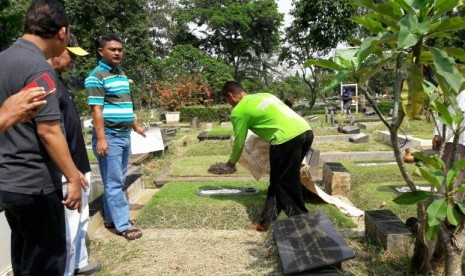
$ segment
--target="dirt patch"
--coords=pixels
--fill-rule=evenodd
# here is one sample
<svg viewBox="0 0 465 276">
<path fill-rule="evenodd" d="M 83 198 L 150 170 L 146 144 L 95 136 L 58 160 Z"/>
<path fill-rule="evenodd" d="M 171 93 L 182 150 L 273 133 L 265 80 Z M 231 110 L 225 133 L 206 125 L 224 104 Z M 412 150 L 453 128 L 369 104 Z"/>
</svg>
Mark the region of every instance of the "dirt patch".
<svg viewBox="0 0 465 276">
<path fill-rule="evenodd" d="M 128 242 L 119 236 L 105 235 L 105 239 L 95 239 L 90 246 L 90 254 L 92 258 L 102 263 L 102 271 L 95 275 L 273 275 L 280 274 L 280 268 L 278 255 L 268 235 L 250 230 L 206 230 L 202 229 L 196 230 L 174 229 L 150 230 L 145 228 L 143 237 L 137 241 Z"/>
</svg>

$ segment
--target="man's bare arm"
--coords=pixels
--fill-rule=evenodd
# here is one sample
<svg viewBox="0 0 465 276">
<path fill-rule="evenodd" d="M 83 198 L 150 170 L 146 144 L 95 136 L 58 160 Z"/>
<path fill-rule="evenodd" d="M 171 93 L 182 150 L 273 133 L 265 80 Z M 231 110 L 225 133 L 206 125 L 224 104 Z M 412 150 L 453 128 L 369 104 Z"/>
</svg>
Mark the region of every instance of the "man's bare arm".
<svg viewBox="0 0 465 276">
<path fill-rule="evenodd" d="M 63 203 L 68 209 L 80 209 L 81 203 L 81 189 L 82 181 L 81 174 L 75 165 L 71 157 L 66 140 L 66 139 L 61 131 L 60 121 L 57 120 L 53 121 L 49 121 L 37 122 L 37 132 L 49 155 L 55 164 L 65 177 L 68 183 L 67 195 Z"/>
</svg>

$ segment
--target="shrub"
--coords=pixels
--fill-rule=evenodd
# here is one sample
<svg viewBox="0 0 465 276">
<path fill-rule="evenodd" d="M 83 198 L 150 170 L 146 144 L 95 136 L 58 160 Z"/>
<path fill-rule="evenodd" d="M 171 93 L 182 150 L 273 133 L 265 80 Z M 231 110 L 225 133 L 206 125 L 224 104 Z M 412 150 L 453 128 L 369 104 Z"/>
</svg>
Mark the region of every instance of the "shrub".
<svg viewBox="0 0 465 276">
<path fill-rule="evenodd" d="M 181 107 L 197 105 L 203 105 L 207 106 L 212 103 L 211 94 L 211 90 L 208 84 L 199 76 L 192 77 L 182 77 L 168 78 L 167 80 L 154 82 L 153 84 L 149 84 L 145 87 L 149 90 L 153 89 L 157 92 L 156 100 L 161 108 L 168 111 L 178 111 Z"/>
<path fill-rule="evenodd" d="M 377 103 L 379 110 L 385 115 L 389 114 L 389 112 L 394 105 L 394 102 L 392 101 L 381 101 Z"/>
<path fill-rule="evenodd" d="M 227 122 L 230 120 L 231 106 L 227 105 L 219 105 L 210 107 L 200 106 L 192 106 L 179 108 L 181 121 L 188 122 L 192 121 L 196 117 L 203 122 Z"/>
</svg>

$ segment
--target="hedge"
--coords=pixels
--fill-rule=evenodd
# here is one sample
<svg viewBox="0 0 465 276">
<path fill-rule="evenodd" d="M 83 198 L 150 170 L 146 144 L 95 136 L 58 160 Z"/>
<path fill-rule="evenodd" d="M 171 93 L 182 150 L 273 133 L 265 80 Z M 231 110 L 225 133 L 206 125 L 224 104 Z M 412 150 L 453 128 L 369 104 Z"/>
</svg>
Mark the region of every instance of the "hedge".
<svg viewBox="0 0 465 276">
<path fill-rule="evenodd" d="M 230 105 L 216 105 L 211 107 L 200 106 L 196 106 L 182 107 L 179 109 L 180 113 L 180 120 L 183 122 L 191 122 L 196 116 L 200 122 L 229 122 L 230 118 L 231 111 L 232 109 Z"/>
</svg>

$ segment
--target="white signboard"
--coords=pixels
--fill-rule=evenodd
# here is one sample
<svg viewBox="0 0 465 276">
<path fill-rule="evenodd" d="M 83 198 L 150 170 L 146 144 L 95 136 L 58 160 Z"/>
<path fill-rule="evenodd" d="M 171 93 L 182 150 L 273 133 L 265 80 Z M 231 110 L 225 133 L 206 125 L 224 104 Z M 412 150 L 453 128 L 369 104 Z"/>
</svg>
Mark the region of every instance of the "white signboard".
<svg viewBox="0 0 465 276">
<path fill-rule="evenodd" d="M 160 129 L 155 127 L 154 129 L 150 129 L 145 132 L 146 137 L 143 136 L 133 131 L 131 133 L 131 154 L 138 154 L 151 152 L 164 150 L 164 145 Z"/>
</svg>

